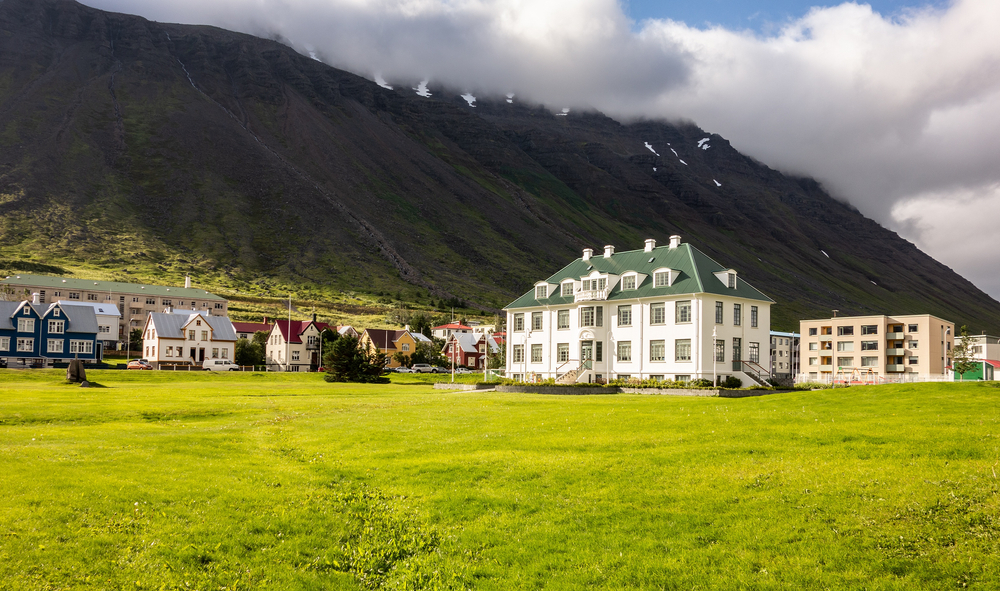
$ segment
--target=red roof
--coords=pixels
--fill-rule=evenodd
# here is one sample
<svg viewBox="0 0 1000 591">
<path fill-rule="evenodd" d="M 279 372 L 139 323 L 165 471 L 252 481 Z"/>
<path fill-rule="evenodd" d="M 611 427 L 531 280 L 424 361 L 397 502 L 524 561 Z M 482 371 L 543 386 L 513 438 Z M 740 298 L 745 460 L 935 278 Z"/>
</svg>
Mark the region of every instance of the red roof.
<svg viewBox="0 0 1000 591">
<path fill-rule="evenodd" d="M 260 331 L 271 331 L 271 325 L 264 323 L 234 322 L 233 323 L 233 327 L 237 333 L 254 333 Z"/>
<path fill-rule="evenodd" d="M 300 335 L 312 324 L 316 325 L 317 330 L 321 331 L 326 328 L 336 330 L 327 323 L 308 321 L 301 321 L 295 320 L 291 321 L 292 337 L 288 336 L 289 320 L 276 320 L 275 324 L 278 328 L 283 338 L 290 343 L 301 343 Z"/>
<path fill-rule="evenodd" d="M 450 329 L 457 330 L 472 330 L 472 328 L 468 326 L 463 325 L 456 323 L 449 323 L 449 324 L 433 327 L 432 331 L 433 330 Z"/>
<path fill-rule="evenodd" d="M 984 360 L 995 368 L 1000 369 L 1000 361 L 996 360 Z"/>
</svg>

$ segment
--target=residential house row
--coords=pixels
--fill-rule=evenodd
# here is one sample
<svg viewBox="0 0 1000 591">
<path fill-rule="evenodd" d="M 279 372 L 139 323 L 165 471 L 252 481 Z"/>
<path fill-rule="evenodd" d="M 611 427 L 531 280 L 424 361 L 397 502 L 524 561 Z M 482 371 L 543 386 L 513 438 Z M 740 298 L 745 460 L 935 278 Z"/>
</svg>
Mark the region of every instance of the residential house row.
<svg viewBox="0 0 1000 591">
<path fill-rule="evenodd" d="M 98 325 L 96 316 L 92 307 L 55 302 L 45 305 L 36 300 L 18 302 L 0 301 L 0 357 L 8 367 L 21 366 L 49 366 L 54 363 L 78 359 L 94 362 L 102 358 L 102 345 L 98 339 Z"/>
</svg>

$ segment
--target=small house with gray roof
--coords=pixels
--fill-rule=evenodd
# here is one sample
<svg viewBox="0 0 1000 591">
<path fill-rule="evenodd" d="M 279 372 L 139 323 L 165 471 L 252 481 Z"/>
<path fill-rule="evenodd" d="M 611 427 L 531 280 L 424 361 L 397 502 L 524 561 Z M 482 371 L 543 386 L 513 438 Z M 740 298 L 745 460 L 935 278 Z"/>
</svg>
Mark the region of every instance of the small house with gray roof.
<svg viewBox="0 0 1000 591">
<path fill-rule="evenodd" d="M 741 278 L 734 269 L 721 265 L 690 244 L 682 243 L 680 236 L 671 236 L 669 246 L 656 247 L 655 240 L 646 240 L 644 249 L 616 253 L 613 246 L 605 246 L 604 255 L 595 257 L 591 249 L 553 275 L 535 283 L 532 289 L 507 306 L 507 375 L 526 381 L 553 378 L 562 383 L 603 381 L 624 378 L 686 381 L 734 375 L 746 385 L 763 382 L 769 374 L 767 355 L 772 300 Z"/>
<path fill-rule="evenodd" d="M 169 308 L 161 313 L 150 313 L 143 328 L 143 355 L 155 369 L 163 365 L 202 365 L 206 359 L 233 359 L 235 354 L 236 332 L 231 321 L 226 317 L 209 315 L 205 310 L 178 310 Z"/>
<path fill-rule="evenodd" d="M 46 306 L 36 300 L 32 301 L 10 302 L 0 301 L 0 358 L 5 359 L 9 367 L 18 366 L 46 366 L 58 361 L 77 359 L 96 361 L 102 359 L 102 349 L 98 341 L 98 324 L 92 307 L 53 303 Z"/>
</svg>

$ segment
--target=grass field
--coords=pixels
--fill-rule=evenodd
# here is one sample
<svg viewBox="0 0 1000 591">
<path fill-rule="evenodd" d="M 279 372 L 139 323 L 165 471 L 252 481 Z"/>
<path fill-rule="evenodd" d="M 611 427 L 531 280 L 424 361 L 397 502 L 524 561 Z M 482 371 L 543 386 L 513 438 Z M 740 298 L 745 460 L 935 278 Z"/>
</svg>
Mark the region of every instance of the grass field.
<svg viewBox="0 0 1000 591">
<path fill-rule="evenodd" d="M 62 383 L 63 372 L 1 370 L 0 380 L 0 589 L 591 589 L 996 589 L 1000 578 L 1000 390 L 995 383 L 860 387 L 733 400 L 631 395 L 557 396 L 438 391 L 410 375 L 383 386 L 327 384 L 316 374 L 177 374 L 166 372 L 87 372 L 102 388 L 85 389 Z"/>
</svg>

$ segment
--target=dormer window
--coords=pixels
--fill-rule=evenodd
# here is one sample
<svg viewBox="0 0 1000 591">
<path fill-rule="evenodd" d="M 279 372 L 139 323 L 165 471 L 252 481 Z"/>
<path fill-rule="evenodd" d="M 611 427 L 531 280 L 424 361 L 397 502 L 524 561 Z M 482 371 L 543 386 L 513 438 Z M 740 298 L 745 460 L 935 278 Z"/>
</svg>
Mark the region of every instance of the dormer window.
<svg viewBox="0 0 1000 591">
<path fill-rule="evenodd" d="M 564 297 L 568 297 L 573 295 L 573 290 L 574 286 L 573 282 L 565 282 L 561 284 L 561 291 L 560 295 Z"/>
<path fill-rule="evenodd" d="M 653 272 L 653 285 L 655 288 L 670 287 L 679 274 L 679 271 L 668 269 L 661 269 Z"/>
<path fill-rule="evenodd" d="M 543 299 L 547 298 L 547 285 L 539 285 L 535 287 L 535 299 Z"/>
<path fill-rule="evenodd" d="M 736 289 L 736 274 L 734 273 L 728 273 L 728 287 L 732 289 Z"/>
<path fill-rule="evenodd" d="M 586 279 L 582 280 L 582 288 L 584 291 L 597 290 L 602 290 L 606 288 L 607 284 L 607 278 L 597 278 L 593 279 Z"/>
<path fill-rule="evenodd" d="M 622 278 L 622 290 L 636 290 L 636 275 L 629 275 Z"/>
<path fill-rule="evenodd" d="M 60 317 L 61 312 L 59 308 L 55 308 L 53 311 L 53 316 L 56 317 Z"/>
</svg>

